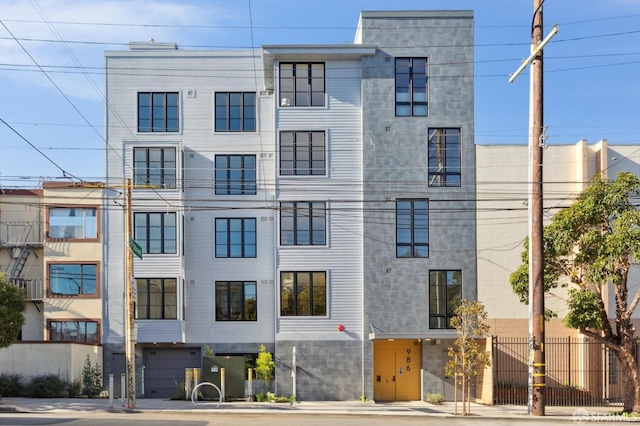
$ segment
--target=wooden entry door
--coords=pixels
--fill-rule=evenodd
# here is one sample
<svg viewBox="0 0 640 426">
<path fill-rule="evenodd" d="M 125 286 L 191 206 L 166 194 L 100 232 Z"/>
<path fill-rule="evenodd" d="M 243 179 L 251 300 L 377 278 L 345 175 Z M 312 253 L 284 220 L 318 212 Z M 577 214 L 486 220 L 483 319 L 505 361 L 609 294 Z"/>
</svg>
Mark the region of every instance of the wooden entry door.
<svg viewBox="0 0 640 426">
<path fill-rule="evenodd" d="M 374 363 L 374 401 L 396 401 L 396 356 L 395 352 L 376 352 Z"/>
</svg>

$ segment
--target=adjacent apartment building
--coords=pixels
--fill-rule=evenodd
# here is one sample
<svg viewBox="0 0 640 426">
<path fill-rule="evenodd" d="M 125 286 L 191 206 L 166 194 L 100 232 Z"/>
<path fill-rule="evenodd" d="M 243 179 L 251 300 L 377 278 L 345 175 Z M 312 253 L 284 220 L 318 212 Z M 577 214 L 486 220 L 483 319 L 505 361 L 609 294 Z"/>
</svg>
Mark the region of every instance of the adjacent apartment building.
<svg viewBox="0 0 640 426">
<path fill-rule="evenodd" d="M 277 393 L 305 399 L 333 399 L 420 400 L 422 392 L 452 393 L 452 379 L 443 376 L 446 351 L 455 336 L 447 322 L 460 298 L 476 299 L 476 228 L 473 122 L 473 13 L 469 11 L 362 12 L 353 44 L 266 45 L 254 50 L 184 50 L 172 43 L 131 43 L 128 50 L 106 52 L 107 184 L 113 194 L 107 198 L 103 223 L 105 252 L 102 273 L 104 374 L 124 373 L 125 281 L 132 278 L 137 295 L 135 314 L 137 393 L 146 397 L 170 397 L 184 377 L 184 368 L 201 367 L 205 345 L 221 356 L 255 356 L 261 343 L 275 356 Z M 121 201 L 126 179 L 132 179 L 133 236 L 142 248 L 142 259 L 134 258 L 133 277 L 125 276 L 125 216 Z"/>
<path fill-rule="evenodd" d="M 82 380 L 82 368 L 88 355 L 92 363 L 102 363 L 101 337 L 102 317 L 102 304 L 101 300 L 102 238 L 100 222 L 102 214 L 102 185 L 98 183 L 74 183 L 46 181 L 39 190 L 11 189 L 0 190 L 0 269 L 9 283 L 25 289 L 28 302 L 23 327 L 16 343 L 0 351 L 1 372 L 11 372 L 22 375 L 26 380 L 38 374 L 53 373 L 68 381 Z"/>
</svg>

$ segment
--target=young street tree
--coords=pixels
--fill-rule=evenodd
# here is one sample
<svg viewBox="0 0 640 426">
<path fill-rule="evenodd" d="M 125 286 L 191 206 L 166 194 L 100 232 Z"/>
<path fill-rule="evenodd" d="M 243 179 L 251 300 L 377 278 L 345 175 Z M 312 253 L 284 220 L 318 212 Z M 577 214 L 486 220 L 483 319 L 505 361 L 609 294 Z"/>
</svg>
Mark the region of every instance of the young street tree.
<svg viewBox="0 0 640 426">
<path fill-rule="evenodd" d="M 462 416 L 470 415 L 470 393 L 473 378 L 490 363 L 489 353 L 481 349 L 478 338 L 486 337 L 489 332 L 489 327 L 485 322 L 487 315 L 483 303 L 462 299 L 453 316 L 450 324 L 456 331 L 458 337 L 448 351 L 449 360 L 445 367 L 445 374 L 455 377 L 456 389 L 458 385 L 458 377 L 461 381 Z M 457 396 L 456 398 L 456 414 L 457 412 Z"/>
<path fill-rule="evenodd" d="M 4 274 L 0 274 L 0 348 L 5 348 L 11 345 L 17 337 L 25 320 L 24 315 L 26 308 L 26 296 L 25 291 L 17 286 L 8 283 L 5 278 Z"/>
<path fill-rule="evenodd" d="M 638 275 L 634 275 L 636 289 L 630 292 L 629 285 L 630 271 L 640 260 L 640 213 L 638 206 L 640 191 L 640 179 L 631 173 L 619 173 L 615 180 L 611 181 L 599 175 L 593 179 L 589 188 L 582 192 L 571 206 L 558 212 L 544 230 L 544 259 L 545 269 L 544 280 L 545 292 L 559 286 L 568 287 L 568 312 L 564 319 L 565 326 L 578 330 L 583 334 L 602 343 L 616 354 L 622 370 L 620 375 L 623 379 L 623 403 L 625 412 L 640 412 L 640 379 L 635 354 L 635 329 L 631 317 L 640 300 L 640 293 L 637 286 Z M 523 263 L 510 277 L 512 288 L 523 303 L 528 303 L 528 256 L 526 247 L 522 257 Z M 608 285 L 613 286 L 615 319 L 610 322 L 606 304 Z"/>
</svg>

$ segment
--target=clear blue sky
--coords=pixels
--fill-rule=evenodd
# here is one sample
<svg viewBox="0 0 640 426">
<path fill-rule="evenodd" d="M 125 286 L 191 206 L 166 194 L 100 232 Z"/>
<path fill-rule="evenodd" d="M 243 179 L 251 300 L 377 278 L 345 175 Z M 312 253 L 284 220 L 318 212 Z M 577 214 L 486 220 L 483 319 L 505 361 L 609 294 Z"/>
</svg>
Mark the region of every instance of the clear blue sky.
<svg viewBox="0 0 640 426">
<path fill-rule="evenodd" d="M 27 143 L 25 139 L 38 148 L 68 173 L 86 180 L 104 180 L 104 157 L 103 50 L 125 49 L 128 41 L 171 41 L 186 49 L 247 48 L 264 44 L 323 44 L 352 42 L 360 10 L 470 9 L 475 11 L 475 102 L 476 144 L 527 144 L 529 72 L 510 85 L 507 78 L 528 54 L 533 0 L 325 0 L 316 2 L 303 0 L 152 0 L 32 0 L 26 1 L 0 0 L 0 116 L 13 130 L 0 121 L 0 185 L 5 188 L 17 186 L 38 187 L 40 177 L 56 180 L 63 173 Z M 558 22 L 560 32 L 545 49 L 545 123 L 548 127 L 548 144 L 574 143 L 583 138 L 591 142 L 604 138 L 611 144 L 640 144 L 640 0 L 546 0 L 544 8 L 545 34 Z"/>
</svg>

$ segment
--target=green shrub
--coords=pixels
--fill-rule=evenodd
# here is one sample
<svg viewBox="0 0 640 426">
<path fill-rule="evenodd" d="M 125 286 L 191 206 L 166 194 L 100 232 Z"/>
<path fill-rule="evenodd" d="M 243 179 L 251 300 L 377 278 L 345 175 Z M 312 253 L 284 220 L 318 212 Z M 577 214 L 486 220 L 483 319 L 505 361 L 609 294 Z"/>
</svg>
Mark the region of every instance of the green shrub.
<svg viewBox="0 0 640 426">
<path fill-rule="evenodd" d="M 438 393 L 429 393 L 425 395 L 425 401 L 432 404 L 437 405 L 441 405 L 445 402 L 444 396 Z"/>
<path fill-rule="evenodd" d="M 23 396 L 23 390 L 22 379 L 20 375 L 11 373 L 2 373 L 0 376 L 0 396 L 9 397 L 18 397 Z"/>
<path fill-rule="evenodd" d="M 266 399 L 264 394 L 263 393 L 259 393 L 255 395 L 255 397 L 257 402 L 265 402 Z"/>
<path fill-rule="evenodd" d="M 100 366 L 96 363 L 92 365 L 89 355 L 87 355 L 83 369 L 82 374 L 82 393 L 87 396 L 91 397 L 95 397 L 99 396 L 102 390 L 102 372 Z"/>
<path fill-rule="evenodd" d="M 69 396 L 74 398 L 79 397 L 82 395 L 82 382 L 78 379 L 76 379 L 69 384 L 69 389 L 68 387 L 69 392 Z"/>
<path fill-rule="evenodd" d="M 66 381 L 61 379 L 56 374 L 45 374 L 33 377 L 27 386 L 26 389 L 27 396 L 34 398 L 54 398 L 59 396 L 68 390 L 69 385 Z"/>
<path fill-rule="evenodd" d="M 276 397 L 275 400 L 276 403 L 286 403 L 290 402 L 289 398 L 284 396 L 279 396 L 281 397 Z"/>
</svg>

